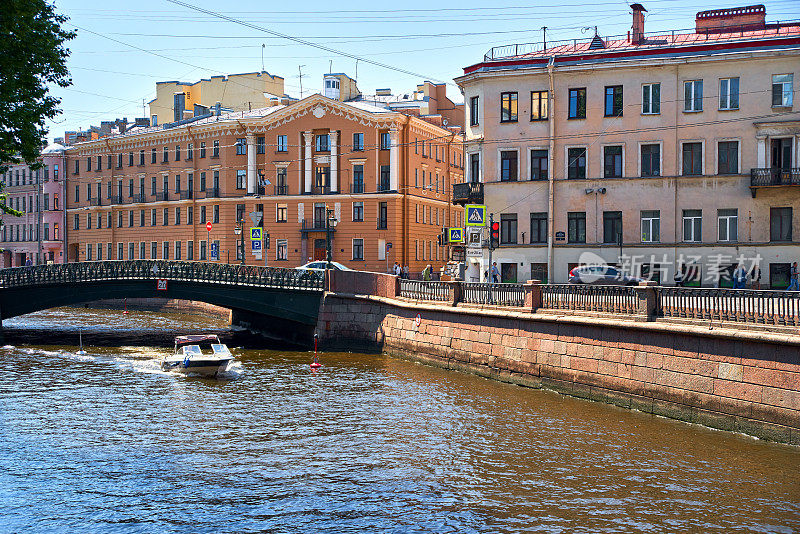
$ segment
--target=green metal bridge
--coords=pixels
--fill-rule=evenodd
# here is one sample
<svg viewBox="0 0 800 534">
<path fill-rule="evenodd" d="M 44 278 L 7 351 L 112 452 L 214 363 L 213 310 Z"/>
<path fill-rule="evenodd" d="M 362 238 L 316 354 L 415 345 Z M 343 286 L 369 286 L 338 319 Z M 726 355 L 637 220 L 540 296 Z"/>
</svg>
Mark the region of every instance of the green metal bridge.
<svg viewBox="0 0 800 534">
<path fill-rule="evenodd" d="M 166 298 L 199 301 L 232 309 L 235 315 L 246 319 L 260 329 L 270 331 L 292 341 L 307 341 L 313 334 L 324 286 L 323 273 L 283 268 L 159 260 L 129 260 L 86 262 L 0 269 L 0 320 L 55 307 L 106 299 L 139 298 Z"/>
</svg>

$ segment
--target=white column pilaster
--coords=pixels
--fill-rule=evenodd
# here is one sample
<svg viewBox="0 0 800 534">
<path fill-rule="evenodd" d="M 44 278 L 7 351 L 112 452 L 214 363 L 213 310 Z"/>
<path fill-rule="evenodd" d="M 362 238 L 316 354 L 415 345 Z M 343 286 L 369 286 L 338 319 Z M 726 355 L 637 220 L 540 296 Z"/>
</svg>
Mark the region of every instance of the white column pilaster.
<svg viewBox="0 0 800 534">
<path fill-rule="evenodd" d="M 302 193 L 310 193 L 312 189 L 312 146 L 313 136 L 311 131 L 307 131 L 303 133 L 305 150 L 304 157 L 304 185 L 302 189 Z"/>
<path fill-rule="evenodd" d="M 256 185 L 257 181 L 256 174 L 256 142 L 254 134 L 248 133 L 246 138 L 247 146 L 247 195 L 254 195 L 256 192 Z"/>
<path fill-rule="evenodd" d="M 332 131 L 329 133 L 330 143 L 330 188 L 331 192 L 338 192 L 338 149 L 337 138 L 338 136 L 336 131 Z"/>
<path fill-rule="evenodd" d="M 399 191 L 399 154 L 398 131 L 395 126 L 390 131 L 390 190 L 395 191 Z"/>
</svg>

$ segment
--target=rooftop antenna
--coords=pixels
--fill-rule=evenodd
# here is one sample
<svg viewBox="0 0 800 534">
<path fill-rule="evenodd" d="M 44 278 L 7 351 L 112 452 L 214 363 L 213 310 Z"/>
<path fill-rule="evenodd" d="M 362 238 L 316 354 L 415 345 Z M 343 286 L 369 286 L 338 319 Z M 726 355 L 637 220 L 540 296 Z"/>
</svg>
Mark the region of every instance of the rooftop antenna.
<svg viewBox="0 0 800 534">
<path fill-rule="evenodd" d="M 261 57 L 262 67 L 262 73 L 264 70 L 264 53 L 265 45 L 266 44 L 262 43 Z"/>
<path fill-rule="evenodd" d="M 358 80 L 358 72 L 357 67 L 358 69 L 358 59 L 356 59 L 355 70 L 355 79 Z"/>
<path fill-rule="evenodd" d="M 541 29 L 543 33 L 543 50 L 545 50 L 547 49 L 546 38 L 546 32 L 547 28 L 546 26 L 542 26 Z"/>
<path fill-rule="evenodd" d="M 302 80 L 303 76 L 302 71 L 302 67 L 306 65 L 301 65 L 299 66 L 298 67 L 299 73 L 300 93 L 300 97 L 302 100 L 303 96 L 303 91 Z"/>
<path fill-rule="evenodd" d="M 332 72 L 332 60 L 329 60 L 329 74 L 333 73 Z"/>
</svg>

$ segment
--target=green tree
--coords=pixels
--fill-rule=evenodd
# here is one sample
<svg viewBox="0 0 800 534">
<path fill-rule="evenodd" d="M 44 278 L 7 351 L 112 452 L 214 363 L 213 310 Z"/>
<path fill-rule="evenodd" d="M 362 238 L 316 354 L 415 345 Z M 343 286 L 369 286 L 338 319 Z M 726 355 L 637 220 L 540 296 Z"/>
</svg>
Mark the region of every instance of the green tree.
<svg viewBox="0 0 800 534">
<path fill-rule="evenodd" d="M 61 26 L 68 18 L 55 12 L 54 7 L 43 0 L 3 0 L 0 12 L 0 41 L 2 48 L 0 55 L 0 172 L 5 172 L 8 163 L 25 163 L 35 166 L 42 146 L 46 141 L 45 121 L 58 115 L 61 100 L 49 93 L 48 83 L 65 88 L 72 83 L 66 64 L 70 51 L 63 45 L 75 37 L 75 32 L 63 30 Z"/>
</svg>

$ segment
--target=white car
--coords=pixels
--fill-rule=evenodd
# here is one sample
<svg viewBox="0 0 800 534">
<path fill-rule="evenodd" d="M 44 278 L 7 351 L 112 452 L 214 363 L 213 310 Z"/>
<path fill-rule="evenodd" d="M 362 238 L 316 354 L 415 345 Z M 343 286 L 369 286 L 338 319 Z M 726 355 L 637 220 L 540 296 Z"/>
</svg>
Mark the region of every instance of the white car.
<svg viewBox="0 0 800 534">
<path fill-rule="evenodd" d="M 296 267 L 297 270 L 306 271 L 324 271 L 327 266 L 327 261 L 315 261 L 306 264 L 302 266 Z M 332 261 L 330 264 L 332 269 L 337 270 L 349 271 L 351 269 L 337 262 Z"/>
</svg>

